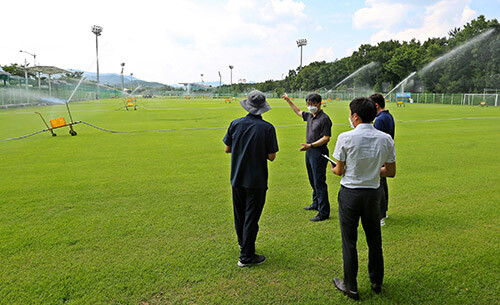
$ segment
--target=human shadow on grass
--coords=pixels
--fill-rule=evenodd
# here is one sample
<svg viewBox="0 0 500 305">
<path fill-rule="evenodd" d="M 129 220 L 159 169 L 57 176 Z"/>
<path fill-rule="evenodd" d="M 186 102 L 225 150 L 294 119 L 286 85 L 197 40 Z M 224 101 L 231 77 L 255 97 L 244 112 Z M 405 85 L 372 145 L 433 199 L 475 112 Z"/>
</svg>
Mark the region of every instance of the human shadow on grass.
<svg viewBox="0 0 500 305">
<path fill-rule="evenodd" d="M 413 228 L 420 231 L 424 229 L 427 230 L 440 230 L 459 229 L 464 227 L 464 220 L 449 214 L 442 213 L 438 214 L 430 211 L 425 213 L 408 215 L 392 214 L 385 221 L 386 225 L 382 229 L 383 231 L 392 228 L 398 230 L 402 229 L 405 231 Z"/>
</svg>

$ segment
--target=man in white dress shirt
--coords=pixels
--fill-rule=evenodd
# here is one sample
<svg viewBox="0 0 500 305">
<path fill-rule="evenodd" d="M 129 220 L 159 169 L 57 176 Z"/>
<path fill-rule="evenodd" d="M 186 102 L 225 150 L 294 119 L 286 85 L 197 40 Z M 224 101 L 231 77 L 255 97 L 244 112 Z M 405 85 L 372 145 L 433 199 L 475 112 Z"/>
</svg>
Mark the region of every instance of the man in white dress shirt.
<svg viewBox="0 0 500 305">
<path fill-rule="evenodd" d="M 394 143 L 391 136 L 374 128 L 372 122 L 377 114 L 374 102 L 366 98 L 356 98 L 350 104 L 350 113 L 349 120 L 356 129 L 339 134 L 333 156 L 338 161 L 335 167 L 330 163 L 333 173 L 342 177 L 340 182 L 341 186 L 338 194 L 339 214 L 342 242 L 344 276 L 343 281 L 338 278 L 333 279 L 335 287 L 352 299 L 359 299 L 357 284 L 358 261 L 356 245 L 357 241 L 357 230 L 360 217 L 365 234 L 369 250 L 369 277 L 372 284 L 371 288 L 377 294 L 381 292 L 384 273 L 381 232 L 379 218 L 379 206 L 383 195 L 380 185 L 380 177 L 394 177 L 396 172 L 396 163 Z"/>
</svg>

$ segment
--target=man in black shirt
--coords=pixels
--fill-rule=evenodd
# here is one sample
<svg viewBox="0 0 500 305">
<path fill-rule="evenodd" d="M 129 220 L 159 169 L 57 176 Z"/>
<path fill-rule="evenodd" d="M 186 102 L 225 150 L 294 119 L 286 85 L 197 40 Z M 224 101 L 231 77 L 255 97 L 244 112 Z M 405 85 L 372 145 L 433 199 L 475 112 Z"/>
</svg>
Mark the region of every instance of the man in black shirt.
<svg viewBox="0 0 500 305">
<path fill-rule="evenodd" d="M 318 210 L 318 214 L 310 220 L 313 221 L 322 221 L 328 219 L 330 214 L 330 207 L 328 195 L 328 191 L 326 181 L 326 169 L 328 161 L 321 154 L 329 156 L 329 151 L 327 145 L 330 139 L 332 123 L 328 115 L 321 110 L 321 103 L 322 99 L 319 94 L 313 93 L 305 97 L 309 112 L 303 112 L 296 106 L 286 94 L 283 97 L 288 103 L 294 112 L 305 121 L 307 121 L 306 138 L 307 143 L 302 145 L 299 151 L 306 151 L 306 165 L 310 184 L 313 190 L 312 204 L 304 208 L 307 210 Z"/>
<path fill-rule="evenodd" d="M 274 161 L 278 147 L 275 129 L 273 125 L 263 120 L 261 115 L 271 109 L 264 94 L 257 90 L 248 93 L 248 98 L 240 102 L 243 108 L 250 113 L 246 116 L 232 121 L 223 140 L 226 153 L 231 153 L 231 179 L 235 227 L 240 248 L 240 258 L 237 266 L 244 267 L 262 264 L 265 260 L 265 256 L 255 254 L 255 243 L 259 227 L 258 223 L 264 206 L 267 187 L 268 175 L 267 160 Z"/>
</svg>

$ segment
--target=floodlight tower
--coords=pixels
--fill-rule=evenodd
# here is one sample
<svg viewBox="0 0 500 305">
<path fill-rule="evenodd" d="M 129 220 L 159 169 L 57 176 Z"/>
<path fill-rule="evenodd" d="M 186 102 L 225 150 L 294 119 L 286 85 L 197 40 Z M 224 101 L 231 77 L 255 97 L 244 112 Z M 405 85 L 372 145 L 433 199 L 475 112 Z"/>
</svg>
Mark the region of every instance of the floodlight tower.
<svg viewBox="0 0 500 305">
<path fill-rule="evenodd" d="M 222 72 L 218 71 L 219 79 L 219 87 L 221 87 L 221 73 Z"/>
<path fill-rule="evenodd" d="M 303 46 L 307 46 L 307 39 L 299 39 L 295 42 L 297 43 L 297 47 L 300 47 L 300 63 L 299 70 L 301 70 L 302 66 L 302 62 Z"/>
<path fill-rule="evenodd" d="M 121 68 L 122 66 L 121 71 L 121 90 L 124 91 L 124 75 L 123 75 L 125 63 L 121 63 Z"/>
<path fill-rule="evenodd" d="M 230 79 L 231 89 L 232 87 L 232 71 L 234 67 L 233 65 L 229 65 L 230 71 Z"/>
<path fill-rule="evenodd" d="M 201 75 L 201 79 L 202 85 L 204 82 L 203 78 L 204 74 L 199 74 Z"/>
<path fill-rule="evenodd" d="M 100 92 L 99 83 L 99 70 L 98 51 L 98 36 L 100 36 L 102 32 L 102 27 L 100 26 L 95 25 L 91 27 L 92 32 L 96 35 L 96 56 L 97 74 L 97 90 L 96 99 L 99 99 Z"/>
<path fill-rule="evenodd" d="M 133 77 L 133 73 L 130 73 L 130 81 L 132 85 Z"/>
</svg>

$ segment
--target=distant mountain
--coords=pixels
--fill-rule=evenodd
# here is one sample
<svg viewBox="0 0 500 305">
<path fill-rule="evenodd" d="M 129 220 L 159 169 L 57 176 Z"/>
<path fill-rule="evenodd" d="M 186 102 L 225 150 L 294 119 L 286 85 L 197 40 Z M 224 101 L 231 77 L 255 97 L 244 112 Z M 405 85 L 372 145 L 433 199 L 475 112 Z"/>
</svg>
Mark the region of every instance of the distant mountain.
<svg viewBox="0 0 500 305">
<path fill-rule="evenodd" d="M 157 82 L 151 82 L 138 79 L 138 78 L 133 77 L 131 82 L 131 75 L 124 75 L 124 86 L 127 88 L 135 88 L 139 83 L 143 87 L 151 87 L 155 88 L 160 87 L 167 85 L 175 88 L 182 87 L 178 84 L 165 84 Z M 114 87 L 119 88 L 121 87 L 121 75 L 116 73 L 99 73 L 100 83 Z M 88 72 L 80 70 L 74 69 L 65 69 L 71 71 L 84 72 L 84 76 L 86 76 L 86 79 L 88 80 L 97 81 L 97 74 L 94 72 Z M 210 81 L 202 83 L 209 86 L 215 87 L 219 86 L 219 81 Z M 250 81 L 246 83 L 257 83 L 253 81 Z M 222 82 L 222 85 L 227 85 L 227 83 Z"/>
<path fill-rule="evenodd" d="M 158 82 L 150 82 L 138 79 L 129 75 L 124 75 L 124 86 L 127 88 L 137 87 L 138 83 L 143 87 L 161 87 L 166 85 Z M 99 76 L 100 83 L 119 88 L 121 85 L 121 75 L 114 73 L 100 73 Z M 97 74 L 93 72 L 84 72 L 84 76 L 89 80 L 97 81 Z"/>
</svg>

